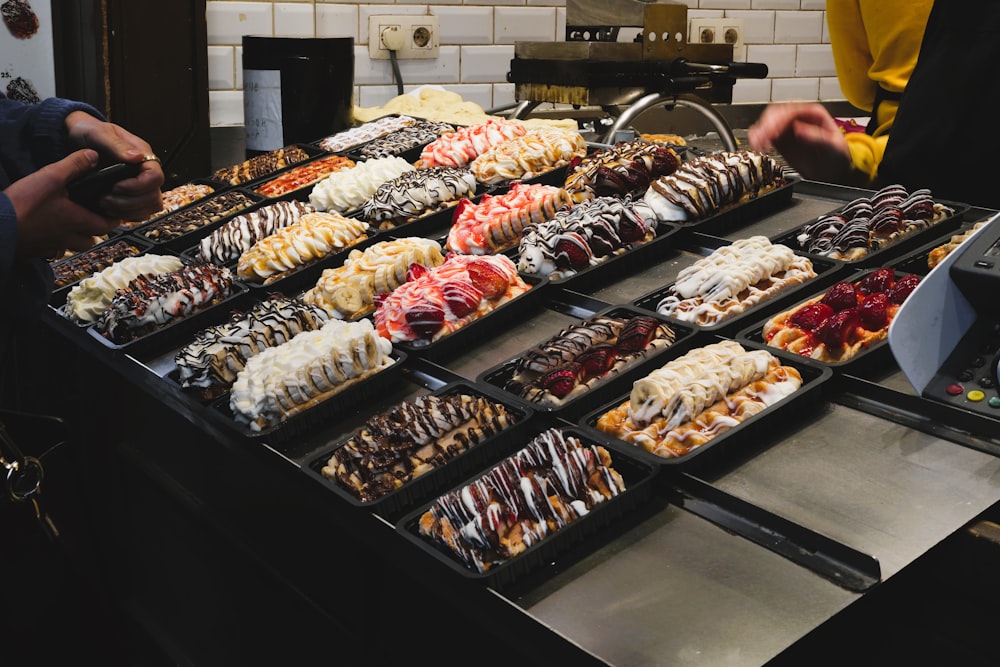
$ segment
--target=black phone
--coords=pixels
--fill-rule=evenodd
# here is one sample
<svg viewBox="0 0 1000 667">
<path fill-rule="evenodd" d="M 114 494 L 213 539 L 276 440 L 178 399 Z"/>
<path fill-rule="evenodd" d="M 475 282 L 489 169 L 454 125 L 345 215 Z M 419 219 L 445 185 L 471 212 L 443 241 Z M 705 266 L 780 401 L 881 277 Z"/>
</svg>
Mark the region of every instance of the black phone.
<svg viewBox="0 0 1000 667">
<path fill-rule="evenodd" d="M 99 202 L 102 197 L 110 193 L 114 185 L 120 181 L 138 175 L 141 169 L 141 163 L 117 163 L 87 174 L 67 185 L 69 199 L 82 206 L 96 212 L 100 213 Z"/>
</svg>

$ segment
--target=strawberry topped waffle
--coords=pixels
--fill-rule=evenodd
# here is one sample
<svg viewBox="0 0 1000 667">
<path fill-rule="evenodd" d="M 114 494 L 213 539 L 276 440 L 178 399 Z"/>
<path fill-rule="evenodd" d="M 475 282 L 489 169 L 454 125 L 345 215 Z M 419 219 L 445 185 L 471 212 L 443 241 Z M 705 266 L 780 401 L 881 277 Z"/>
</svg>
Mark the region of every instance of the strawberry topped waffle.
<svg viewBox="0 0 1000 667">
<path fill-rule="evenodd" d="M 375 314 L 375 322 L 378 334 L 394 343 L 403 342 L 419 345 L 426 345 L 452 333 L 530 289 L 529 285 L 518 275 L 516 267 L 510 259 L 503 255 L 476 256 L 449 254 L 444 263 L 432 269 L 411 267 L 409 280 L 381 299 Z"/>
<path fill-rule="evenodd" d="M 890 268 L 880 268 L 855 283 L 845 281 L 835 284 L 824 294 L 767 320 L 763 328 L 763 338 L 768 345 L 826 362 L 842 362 L 850 359 L 887 337 L 889 325 L 902 304 L 920 281 L 918 275 L 908 275 L 898 279 Z"/>
<path fill-rule="evenodd" d="M 460 128 L 453 132 L 445 133 L 422 149 L 418 164 L 421 169 L 438 166 L 459 167 L 466 166 L 488 149 L 495 145 L 516 137 L 523 136 L 527 131 L 526 127 L 520 122 L 492 118 L 482 123 Z"/>
</svg>

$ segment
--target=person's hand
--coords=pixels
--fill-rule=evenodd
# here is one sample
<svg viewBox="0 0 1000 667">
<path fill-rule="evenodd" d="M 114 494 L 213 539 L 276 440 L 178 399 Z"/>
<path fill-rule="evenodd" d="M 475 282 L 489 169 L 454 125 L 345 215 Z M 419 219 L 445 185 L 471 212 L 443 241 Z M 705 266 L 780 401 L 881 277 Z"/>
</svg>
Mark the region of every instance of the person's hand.
<svg viewBox="0 0 1000 667">
<path fill-rule="evenodd" d="M 90 172 L 98 165 L 99 156 L 94 150 L 87 149 L 74 152 L 66 157 L 14 182 L 3 191 L 11 201 L 17 217 L 17 257 L 23 259 L 52 257 L 63 249 L 86 250 L 93 245 L 95 236 L 107 234 L 119 224 L 119 220 L 109 219 L 80 206 L 68 199 L 67 184 Z"/>
<path fill-rule="evenodd" d="M 147 142 L 117 125 L 103 121 L 83 111 L 74 111 L 67 116 L 66 123 L 70 142 L 78 148 L 93 148 L 108 162 L 141 163 L 141 171 L 136 177 L 123 180 L 116 184 L 111 194 L 101 199 L 101 208 L 109 217 L 121 220 L 142 220 L 162 209 L 161 192 L 164 176 L 159 160 Z"/>
<path fill-rule="evenodd" d="M 851 156 L 844 134 L 825 107 L 817 103 L 781 103 L 768 106 L 757 121 L 748 129 L 748 140 L 752 149 L 762 152 L 778 151 L 805 179 L 842 183 L 847 182 L 851 174 Z"/>
</svg>

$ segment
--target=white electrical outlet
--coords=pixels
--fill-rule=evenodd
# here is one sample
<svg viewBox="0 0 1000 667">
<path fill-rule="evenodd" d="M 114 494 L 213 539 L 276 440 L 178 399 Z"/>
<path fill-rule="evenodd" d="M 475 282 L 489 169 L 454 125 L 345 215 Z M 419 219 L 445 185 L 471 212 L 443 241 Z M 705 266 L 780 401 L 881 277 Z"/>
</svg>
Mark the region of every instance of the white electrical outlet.
<svg viewBox="0 0 1000 667">
<path fill-rule="evenodd" d="M 370 15 L 369 20 L 369 56 L 373 59 L 390 59 L 390 49 L 395 50 L 397 59 L 430 59 L 437 58 L 439 54 L 439 24 L 438 17 L 433 15 Z"/>
<path fill-rule="evenodd" d="M 743 46 L 743 20 L 732 18 L 698 18 L 690 20 L 689 37 L 689 43 L 730 44 L 737 50 Z"/>
</svg>

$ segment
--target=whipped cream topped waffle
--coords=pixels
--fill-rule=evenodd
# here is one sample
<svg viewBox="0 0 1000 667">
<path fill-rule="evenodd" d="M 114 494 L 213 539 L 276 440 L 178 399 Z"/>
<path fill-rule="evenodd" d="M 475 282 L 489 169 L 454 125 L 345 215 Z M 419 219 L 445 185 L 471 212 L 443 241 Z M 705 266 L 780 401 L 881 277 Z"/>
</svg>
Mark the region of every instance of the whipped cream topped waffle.
<svg viewBox="0 0 1000 667">
<path fill-rule="evenodd" d="M 734 206 L 755 198 L 784 184 L 782 167 L 768 155 L 746 150 L 731 152 L 723 151 L 683 162 L 672 174 L 653 180 L 643 197 L 651 206 L 660 220 L 682 223 L 699 221 L 711 216 L 728 207 Z"/>
<path fill-rule="evenodd" d="M 254 284 L 269 284 L 334 253 L 352 246 L 368 238 L 369 227 L 365 221 L 327 212 L 311 212 L 304 214 L 295 222 L 260 240 L 240 256 L 237 265 L 238 274 L 241 279 Z"/>
<path fill-rule="evenodd" d="M 642 200 L 633 200 L 628 194 L 624 198 L 603 197 L 587 200 L 556 212 L 551 220 L 533 224 L 525 228 L 518 246 L 518 269 L 525 274 L 547 275 L 554 280 L 561 280 L 654 239 L 658 221 L 651 207 Z"/>
<path fill-rule="evenodd" d="M 381 229 L 386 229 L 403 224 L 423 215 L 431 213 L 463 198 L 473 198 L 477 185 L 475 178 L 467 168 L 435 167 L 405 172 L 395 178 L 380 185 L 375 192 L 361 207 L 361 215 Z"/>
<path fill-rule="evenodd" d="M 352 250 L 341 267 L 325 269 L 314 287 L 308 290 L 303 296 L 304 301 L 321 307 L 333 317 L 340 319 L 355 319 L 371 313 L 375 308 L 375 301 L 379 296 L 388 294 L 412 277 L 411 266 L 417 265 L 428 268 L 436 267 L 445 261 L 441 246 L 437 241 L 418 237 L 404 238 L 378 242 L 362 250 Z"/>
<path fill-rule="evenodd" d="M 293 145 L 274 150 L 254 157 L 238 164 L 216 170 L 212 175 L 213 180 L 225 182 L 231 185 L 240 185 L 261 178 L 309 158 L 308 153 L 300 147 Z"/>
<path fill-rule="evenodd" d="M 467 485 L 439 497 L 419 519 L 419 533 L 448 547 L 469 568 L 483 574 L 500 565 L 589 513 L 593 508 L 625 491 L 626 485 L 620 473 L 613 468 L 610 453 L 601 445 L 587 444 L 557 428 L 551 428 L 539 434 L 522 449 Z"/>
<path fill-rule="evenodd" d="M 788 246 L 773 243 L 765 236 L 753 236 L 722 247 L 680 271 L 674 283 L 656 306 L 656 312 L 684 321 L 704 326 L 710 326 L 743 313 L 748 309 L 816 276 L 812 263 L 808 258 L 796 255 Z"/>
<path fill-rule="evenodd" d="M 253 206 L 257 202 L 241 191 L 231 191 L 213 195 L 190 206 L 164 216 L 137 230 L 137 234 L 155 242 L 163 242 L 173 240 L 193 231 L 201 229 L 230 215 L 234 215 Z"/>
<path fill-rule="evenodd" d="M 330 318 L 321 308 L 305 304 L 298 300 L 276 294 L 256 304 L 246 313 L 234 313 L 228 322 L 204 329 L 195 335 L 195 339 L 178 351 L 175 357 L 179 383 L 184 389 L 194 391 L 204 399 L 214 398 L 228 391 L 248 360 L 265 349 L 283 344 L 301 332 L 319 329 Z"/>
<path fill-rule="evenodd" d="M 117 344 L 128 343 L 220 302 L 232 295 L 237 289 L 235 278 L 229 268 L 203 263 L 184 266 L 176 271 L 151 275 L 141 275 L 131 280 L 125 288 L 118 290 L 105 311 L 100 316 L 95 325 L 96 330 L 109 340 Z"/>
<path fill-rule="evenodd" d="M 726 340 L 695 349 L 670 362 L 634 383 L 628 400 L 600 416 L 595 426 L 603 432 L 664 458 L 682 456 L 733 428 L 799 389 L 802 384 L 801 374 L 794 367 L 782 365 L 778 359 L 765 350 L 748 351 L 734 341 Z"/>
<path fill-rule="evenodd" d="M 529 225 L 551 219 L 560 208 L 574 205 L 568 194 L 564 189 L 555 186 L 514 182 L 507 193 L 499 195 L 483 194 L 478 203 L 468 199 L 459 201 L 446 242 L 446 249 L 464 254 L 493 254 L 511 248 L 519 242 L 524 229 Z"/>
<path fill-rule="evenodd" d="M 478 256 L 449 254 L 443 264 L 432 269 L 411 270 L 412 278 L 379 301 L 375 316 L 376 326 L 380 335 L 392 341 L 423 345 L 436 341 L 487 314 L 519 295 L 528 291 L 530 287 L 518 274 L 514 263 L 504 255 L 492 255 Z"/>
<path fill-rule="evenodd" d="M 235 261 L 258 241 L 294 223 L 304 214 L 315 211 L 311 205 L 295 200 L 275 202 L 246 213 L 235 216 L 213 231 L 199 242 L 198 255 L 200 260 L 222 265 Z"/>
<path fill-rule="evenodd" d="M 476 158 L 491 147 L 508 140 L 525 134 L 527 130 L 523 123 L 504 119 L 491 118 L 484 122 L 460 128 L 453 132 L 443 134 L 423 148 L 417 164 L 421 168 L 440 166 L 461 167 L 467 166 Z"/>
<path fill-rule="evenodd" d="M 638 315 L 630 318 L 599 316 L 568 327 L 524 354 L 517 360 L 511 378 L 503 389 L 531 402 L 548 407 L 559 407 L 588 391 L 603 379 L 621 372 L 628 366 L 646 357 L 655 351 L 672 345 L 677 333 L 667 324 L 652 317 Z"/>
<path fill-rule="evenodd" d="M 963 243 L 973 236 L 973 234 L 987 224 L 989 220 L 976 222 L 970 229 L 954 235 L 946 242 L 932 249 L 928 254 L 927 261 L 927 265 L 929 269 L 933 269 L 946 257 Z"/>
<path fill-rule="evenodd" d="M 456 128 L 448 123 L 422 119 L 418 119 L 414 124 L 406 126 L 363 145 L 358 150 L 358 155 L 365 160 L 402 154 L 406 151 L 426 144 L 436 139 L 446 132 L 453 132 Z"/>
<path fill-rule="evenodd" d="M 470 169 L 480 183 L 493 184 L 511 180 L 525 180 L 570 163 L 574 157 L 583 157 L 587 152 L 586 142 L 578 131 L 552 127 L 529 129 L 525 134 L 505 141 L 488 148 L 470 163 Z"/>
<path fill-rule="evenodd" d="M 417 119 L 404 115 L 387 116 L 369 121 L 357 127 L 353 127 L 322 139 L 319 143 L 320 148 L 333 152 L 344 151 L 415 123 Z"/>
<path fill-rule="evenodd" d="M 64 287 L 94 274 L 125 258 L 138 256 L 142 253 L 142 249 L 134 243 L 126 240 L 119 240 L 102 245 L 99 245 L 53 265 L 54 283 L 55 288 Z"/>
<path fill-rule="evenodd" d="M 279 197 L 311 185 L 337 171 L 355 166 L 354 161 L 339 155 L 332 155 L 320 158 L 293 168 L 256 188 L 255 192 L 269 198 Z"/>
<path fill-rule="evenodd" d="M 564 186 L 576 203 L 600 196 L 623 196 L 629 194 L 639 196 L 644 193 L 652 180 L 674 172 L 682 162 L 675 151 L 668 147 L 638 139 L 627 142 L 621 142 L 609 148 L 601 150 L 570 163 Z"/>
<path fill-rule="evenodd" d="M 256 432 L 278 425 L 289 418 L 321 403 L 392 365 L 392 343 L 377 335 L 369 319 L 351 322 L 330 320 L 318 330 L 302 332 L 284 344 L 269 348 L 250 358 L 232 386 L 229 404 L 236 421 Z"/>
<path fill-rule="evenodd" d="M 805 226 L 796 239 L 802 249 L 810 253 L 846 261 L 856 261 L 901 239 L 939 222 L 955 213 L 952 208 L 934 201 L 928 189 L 919 189 L 910 193 L 901 185 L 889 185 L 869 197 L 860 197 L 850 202 L 835 213 L 821 217 L 816 221 Z"/>
<path fill-rule="evenodd" d="M 141 275 L 153 275 L 175 271 L 183 266 L 182 260 L 176 256 L 152 254 L 123 258 L 108 267 L 82 280 L 68 292 L 64 309 L 65 313 L 70 320 L 82 324 L 94 323 L 107 308 L 117 291 L 125 289 L 132 280 Z"/>
<path fill-rule="evenodd" d="M 771 318 L 763 326 L 763 338 L 768 345 L 822 361 L 835 363 L 849 360 L 873 345 L 887 338 L 889 326 L 902 304 L 920 281 L 918 275 L 908 275 L 897 279 L 892 269 L 880 268 L 856 282 L 843 281 L 834 285 L 825 293 Z"/>
<path fill-rule="evenodd" d="M 502 404 L 477 395 L 456 393 L 443 395 L 427 395 L 403 402 L 371 418 L 340 447 L 333 452 L 320 473 L 364 503 L 376 501 L 424 474 L 447 463 L 511 425 L 517 419 Z"/>
<path fill-rule="evenodd" d="M 207 184 L 188 183 L 160 193 L 163 206 L 161 210 L 140 221 L 123 221 L 120 227 L 127 229 L 135 227 L 146 222 L 160 218 L 169 213 L 203 198 L 215 192 L 215 188 Z"/>
<path fill-rule="evenodd" d="M 352 167 L 335 172 L 316 184 L 309 195 L 309 202 L 316 210 L 338 212 L 344 214 L 361 207 L 377 190 L 379 186 L 386 182 L 396 178 L 405 172 L 415 170 L 414 166 L 400 157 L 392 156 L 359 162 Z"/>
</svg>

